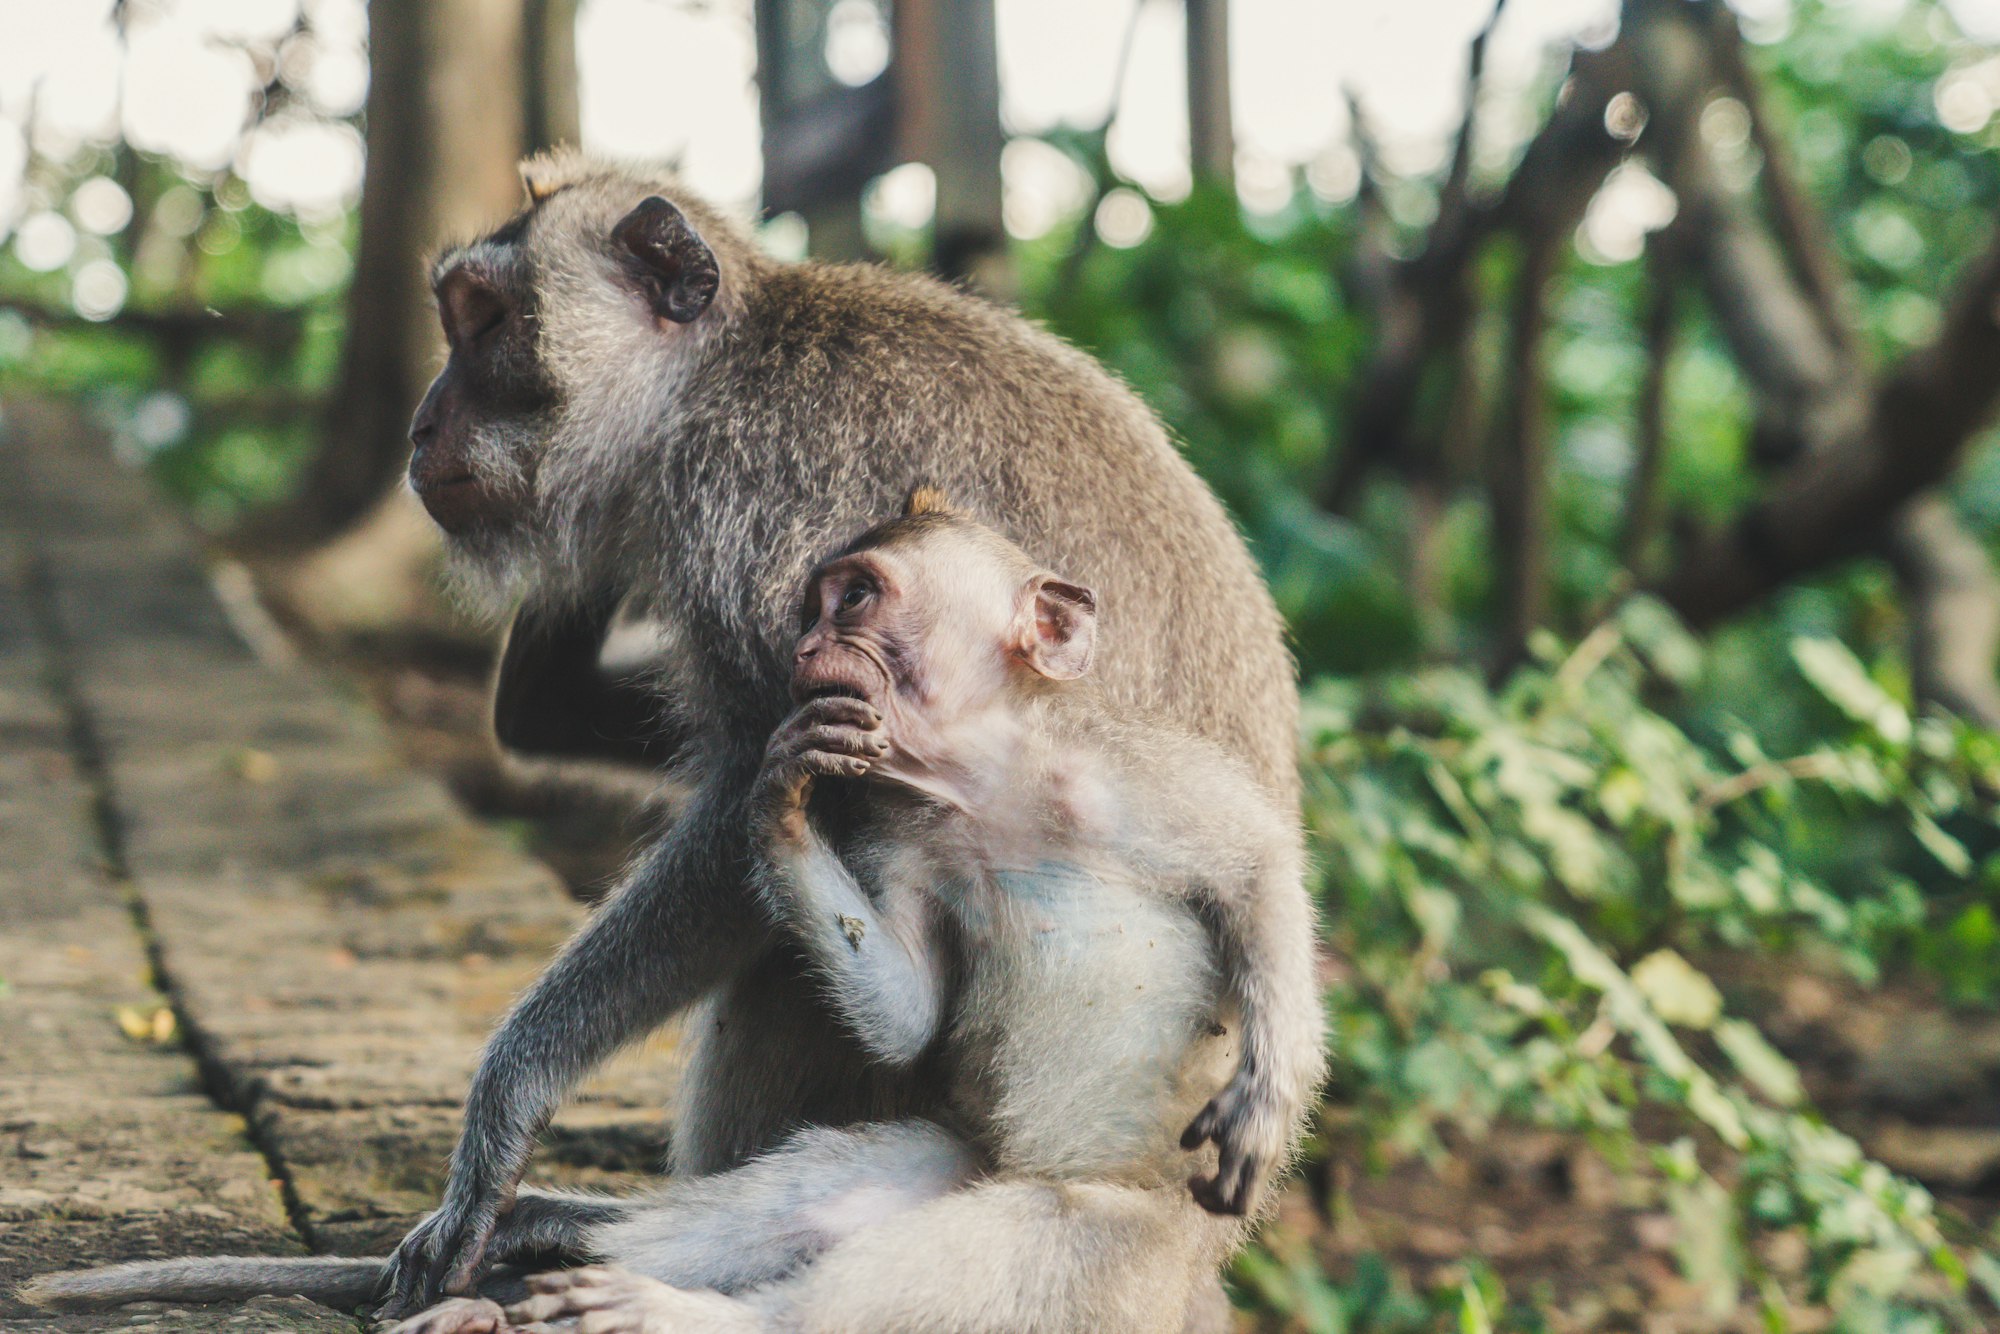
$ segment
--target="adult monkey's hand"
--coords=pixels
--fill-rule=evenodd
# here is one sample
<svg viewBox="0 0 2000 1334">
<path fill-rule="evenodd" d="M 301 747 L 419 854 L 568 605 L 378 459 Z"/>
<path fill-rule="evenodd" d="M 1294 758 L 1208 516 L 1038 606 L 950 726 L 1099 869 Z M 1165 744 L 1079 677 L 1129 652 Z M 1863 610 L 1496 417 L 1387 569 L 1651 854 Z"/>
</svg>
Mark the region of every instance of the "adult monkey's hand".
<svg viewBox="0 0 2000 1334">
<path fill-rule="evenodd" d="M 495 1180 L 490 1170 L 494 1158 L 476 1150 L 469 1132 L 455 1153 L 443 1203 L 404 1238 L 391 1257 L 384 1281 L 384 1297 L 374 1316 L 383 1321 L 405 1318 L 446 1298 L 471 1291 L 496 1228 L 512 1204 L 517 1179 Z M 478 1093 L 468 1100 L 467 1132 L 479 1124 L 470 1111 Z"/>
</svg>

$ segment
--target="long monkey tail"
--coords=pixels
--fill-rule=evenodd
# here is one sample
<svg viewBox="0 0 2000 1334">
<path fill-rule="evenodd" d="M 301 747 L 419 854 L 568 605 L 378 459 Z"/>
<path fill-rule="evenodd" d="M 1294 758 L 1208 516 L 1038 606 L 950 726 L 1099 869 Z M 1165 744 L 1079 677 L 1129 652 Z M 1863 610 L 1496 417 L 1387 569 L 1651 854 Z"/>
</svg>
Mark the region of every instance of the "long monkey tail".
<svg viewBox="0 0 2000 1334">
<path fill-rule="evenodd" d="M 375 1298 L 387 1271 L 386 1258 L 288 1257 L 207 1257 L 139 1262 L 47 1275 L 30 1281 L 19 1290 L 19 1298 L 33 1305 L 58 1310 L 85 1310 L 138 1301 L 208 1302 L 239 1301 L 261 1296 L 301 1296 L 334 1308 L 351 1309 Z"/>
</svg>

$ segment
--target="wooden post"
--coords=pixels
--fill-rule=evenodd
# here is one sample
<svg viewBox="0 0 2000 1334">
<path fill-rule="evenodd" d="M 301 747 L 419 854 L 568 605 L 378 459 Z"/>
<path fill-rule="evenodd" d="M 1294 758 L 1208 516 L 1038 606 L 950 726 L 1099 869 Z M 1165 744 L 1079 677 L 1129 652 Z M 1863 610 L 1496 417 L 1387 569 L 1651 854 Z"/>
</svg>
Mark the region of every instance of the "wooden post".
<svg viewBox="0 0 2000 1334">
<path fill-rule="evenodd" d="M 1229 66 L 1228 0 L 1185 0 L 1186 24 L 1187 88 L 1193 176 L 1227 185 L 1233 182 L 1234 145 Z"/>
<path fill-rule="evenodd" d="M 1012 296 L 1013 281 L 1002 220 L 1001 151 L 1005 143 L 999 116 L 999 81 L 993 0 L 903 0 L 894 7 L 894 72 L 901 156 L 928 164 L 936 175 L 936 201 L 932 266 L 949 278 L 967 279 L 992 296 Z"/>
<path fill-rule="evenodd" d="M 577 146 L 581 140 L 576 44 L 577 0 L 526 0 L 523 28 L 524 50 L 523 90 L 524 94 L 526 145 L 533 152 L 562 145 Z"/>
<path fill-rule="evenodd" d="M 371 83 L 366 106 L 367 169 L 360 206 L 360 237 L 348 299 L 348 327 L 338 390 L 330 402 L 325 444 L 310 464 L 296 504 L 283 508 L 260 537 L 289 546 L 306 546 L 334 536 L 362 516 L 394 482 L 408 457 L 407 422 L 437 364 L 440 341 L 425 274 L 425 258 L 442 239 L 474 236 L 521 205 L 517 165 L 525 140 L 519 73 L 524 66 L 523 5 L 485 0 L 375 0 L 370 6 Z"/>
</svg>

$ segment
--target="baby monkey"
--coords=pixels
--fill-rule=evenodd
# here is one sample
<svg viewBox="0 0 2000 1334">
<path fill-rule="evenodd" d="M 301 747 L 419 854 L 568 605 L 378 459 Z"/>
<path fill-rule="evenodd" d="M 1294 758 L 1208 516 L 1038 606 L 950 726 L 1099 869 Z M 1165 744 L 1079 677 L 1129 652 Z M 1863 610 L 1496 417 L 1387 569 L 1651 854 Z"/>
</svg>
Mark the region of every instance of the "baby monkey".
<svg viewBox="0 0 2000 1334">
<path fill-rule="evenodd" d="M 901 516 L 872 530 L 814 572 L 805 596 L 791 688 L 796 710 L 773 736 L 750 803 L 763 897 L 822 978 L 835 1010 L 875 1058 L 896 1065 L 938 1061 L 956 1123 L 996 1174 L 1153 1182 L 1189 1170 L 1186 1154 L 1214 1142 L 1216 1170 L 1188 1181 L 1197 1201 L 1213 1214 L 1246 1215 L 1265 1175 L 1286 1162 L 1322 1068 L 1322 1016 L 1313 963 L 1315 929 L 1298 831 L 1236 760 L 1167 720 L 1114 718 L 1088 677 L 1099 615 L 1094 594 L 1039 567 L 1020 548 L 927 488 L 918 490 Z"/>
</svg>

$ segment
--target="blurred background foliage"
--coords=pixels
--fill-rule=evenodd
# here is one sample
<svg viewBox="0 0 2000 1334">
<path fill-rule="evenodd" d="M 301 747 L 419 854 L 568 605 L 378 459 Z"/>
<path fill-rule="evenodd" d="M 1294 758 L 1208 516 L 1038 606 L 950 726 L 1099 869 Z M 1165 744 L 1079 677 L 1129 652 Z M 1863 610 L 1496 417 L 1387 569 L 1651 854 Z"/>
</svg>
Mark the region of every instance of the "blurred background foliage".
<svg viewBox="0 0 2000 1334">
<path fill-rule="evenodd" d="M 2000 640 L 2000 455 L 1987 411 L 2000 385 L 1992 240 L 2000 186 L 2000 52 L 1939 0 L 1741 4 L 1632 0 L 1592 42 L 1556 52 L 1530 91 L 1519 151 L 1482 154 L 1481 35 L 1468 53 L 1466 120 L 1449 160 L 1401 172 L 1357 113 L 1346 169 L 1261 182 L 1255 209 L 1222 171 L 1165 192 L 1116 169 L 1107 125 L 1041 135 L 1085 186 L 1058 226 L 1001 244 L 997 265 L 944 264 L 927 224 L 871 217 L 866 243 L 891 261 L 971 274 L 1104 360 L 1154 406 L 1245 529 L 1290 624 L 1307 694 L 1303 752 L 1326 923 L 1335 1074 L 1305 1174 L 1234 1279 L 1245 1319 L 1276 1330 L 1926 1330 L 1990 1328 L 2000 1312 L 2000 735 L 1993 659 Z M 336 426 L 354 386 L 356 199 L 257 198 L 229 164 L 201 171 L 123 139 L 50 145 L 24 137 L 29 198 L 0 257 L 0 394 L 73 394 L 113 426 L 122 463 L 145 467 L 223 547 L 281 563 L 267 539 L 349 439 Z M 359 105 L 319 104 L 285 50 L 313 33 L 313 7 L 245 51 L 267 80 L 255 114 L 348 127 Z M 773 248 L 833 250 L 842 228 L 808 208 L 765 224 Z M 1820 466 L 1862 475 L 1830 517 L 1786 486 Z"/>
</svg>

